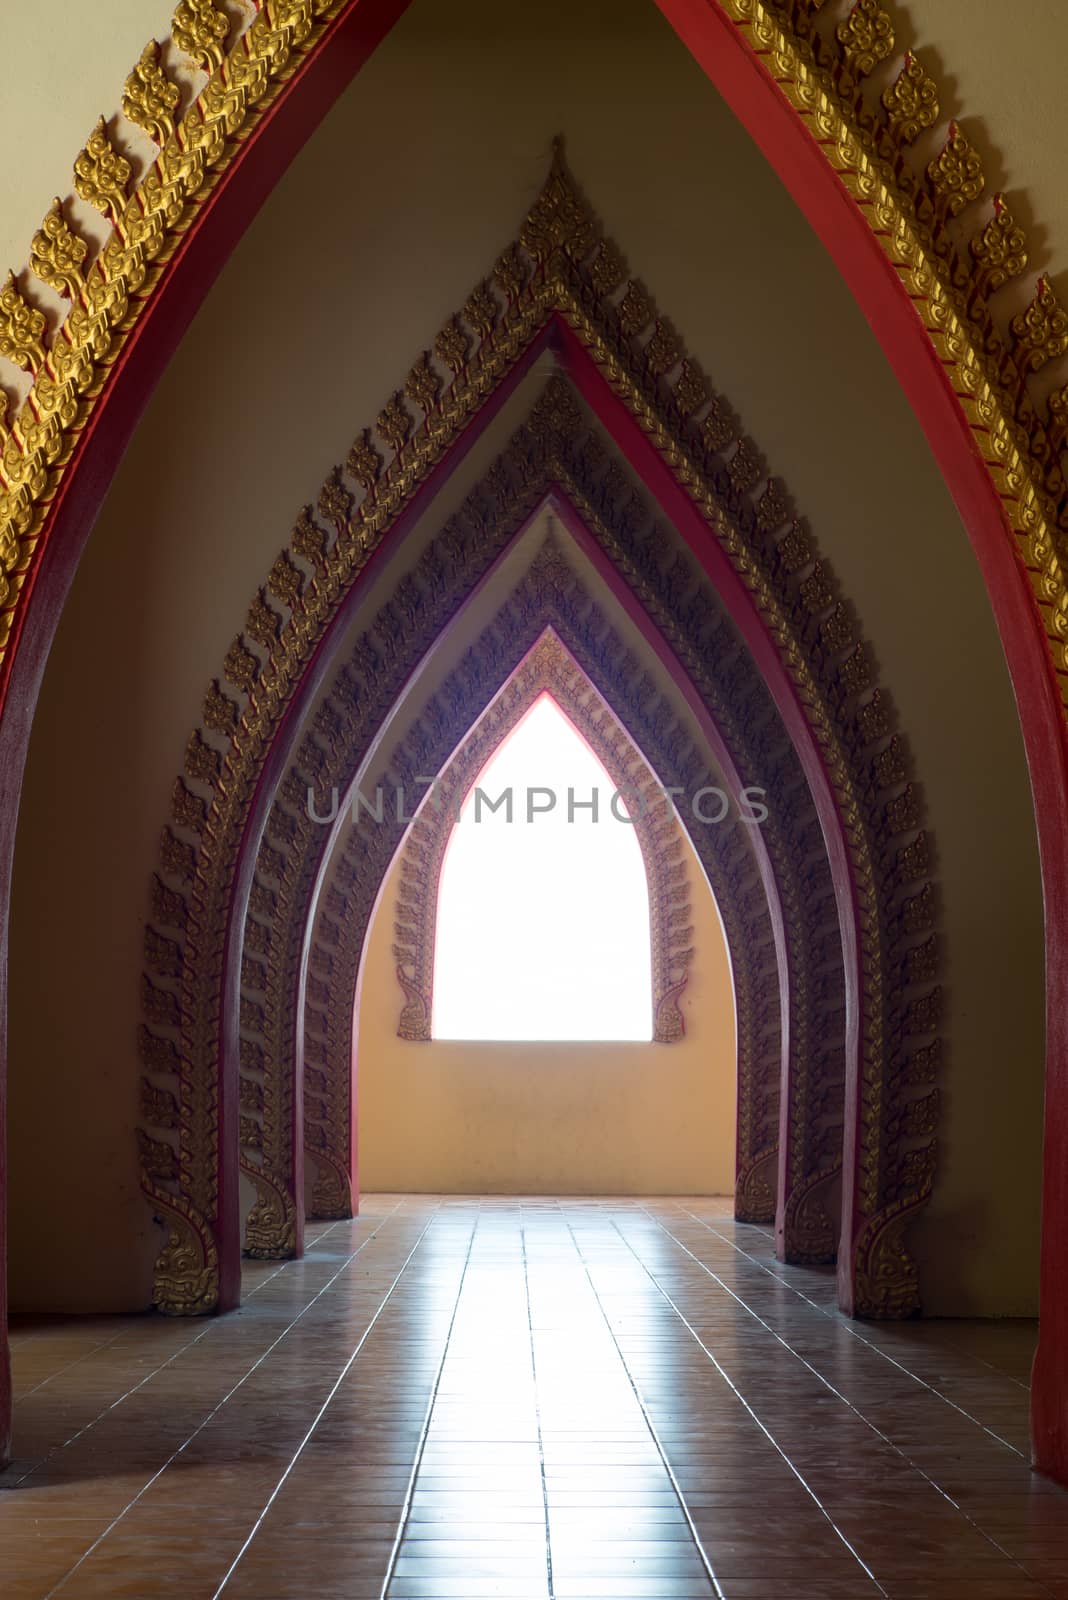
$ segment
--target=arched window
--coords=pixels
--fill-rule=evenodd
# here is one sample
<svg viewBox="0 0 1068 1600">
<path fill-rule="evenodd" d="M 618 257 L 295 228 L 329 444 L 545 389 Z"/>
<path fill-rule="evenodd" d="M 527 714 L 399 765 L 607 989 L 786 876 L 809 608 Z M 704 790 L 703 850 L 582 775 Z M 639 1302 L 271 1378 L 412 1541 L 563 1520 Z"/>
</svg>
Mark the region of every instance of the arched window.
<svg viewBox="0 0 1068 1600">
<path fill-rule="evenodd" d="M 441 872 L 437 906 L 431 1032 L 434 1038 L 484 1040 L 650 1040 L 653 1035 L 653 991 L 649 886 L 634 822 L 604 767 L 548 692 L 541 694 L 494 755 L 468 793 L 450 837 Z"/>
</svg>

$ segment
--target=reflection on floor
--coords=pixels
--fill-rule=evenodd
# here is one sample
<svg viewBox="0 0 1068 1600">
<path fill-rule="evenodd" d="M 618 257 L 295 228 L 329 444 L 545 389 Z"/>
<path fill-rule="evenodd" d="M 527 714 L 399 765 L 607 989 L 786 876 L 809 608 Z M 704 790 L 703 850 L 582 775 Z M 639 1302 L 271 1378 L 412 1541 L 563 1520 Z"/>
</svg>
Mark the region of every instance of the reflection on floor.
<svg viewBox="0 0 1068 1600">
<path fill-rule="evenodd" d="M 181 1322 L 152 1317 L 24 1322 L 14 1327 L 17 1461 L 1 1476 L 0 1591 L 6 1599 L 153 1596 L 285 1600 L 472 1600 L 484 1596 L 573 1600 L 837 1600 L 1068 1596 L 1068 1495 L 1027 1468 L 1027 1384 L 1033 1324 L 850 1324 L 835 1312 L 832 1276 L 777 1265 L 766 1230 L 734 1224 L 725 1201 L 532 1200 L 371 1196 L 357 1221 L 315 1227 L 303 1262 L 249 1265 L 243 1310 L 225 1319 Z"/>
</svg>

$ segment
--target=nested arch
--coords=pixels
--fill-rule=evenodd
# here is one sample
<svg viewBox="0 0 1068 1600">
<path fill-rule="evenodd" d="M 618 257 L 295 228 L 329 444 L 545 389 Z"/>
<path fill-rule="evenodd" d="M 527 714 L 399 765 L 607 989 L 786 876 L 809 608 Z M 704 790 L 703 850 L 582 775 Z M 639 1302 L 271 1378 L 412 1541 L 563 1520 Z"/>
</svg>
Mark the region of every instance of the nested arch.
<svg viewBox="0 0 1068 1600">
<path fill-rule="evenodd" d="M 540 682 L 537 661 L 523 662 L 550 626 L 571 659 L 570 673 L 592 685 L 593 711 L 601 704 L 662 785 L 688 793 L 723 782 L 700 748 L 672 717 L 669 705 L 639 692 L 642 674 L 625 639 L 615 632 L 552 545 L 544 548 L 492 623 L 478 637 L 417 716 L 382 768 L 383 787 L 412 793 L 419 773 L 443 771 L 473 725 L 491 742 L 498 742 L 531 701 L 531 684 Z M 376 900 L 410 826 L 385 810 L 385 824 L 370 828 L 347 820 L 313 917 L 303 1046 L 310 1156 L 329 1151 L 332 1166 L 351 1161 L 354 1023 L 359 971 Z M 736 808 L 722 826 L 706 827 L 680 814 L 721 915 L 730 956 L 735 999 L 738 1081 L 737 1169 L 740 1207 L 746 1202 L 766 1160 L 775 1153 L 781 1069 L 778 971 L 771 917 L 753 855 L 752 830 Z M 412 988 L 413 1020 L 418 1020 L 425 1003 Z M 584 714 L 584 731 L 599 737 L 595 721 Z"/>
<path fill-rule="evenodd" d="M 925 927 L 918 894 L 906 916 L 907 886 L 927 873 L 922 847 L 888 858 L 883 834 L 916 836 L 920 812 L 873 685 L 870 659 L 781 487 L 767 480 L 752 442 L 737 436 L 729 414 L 640 285 L 633 283 L 558 159 L 547 187 L 495 271 L 495 287 L 481 286 L 414 369 L 376 424 L 388 457 L 366 431 L 321 491 L 317 516 L 306 510 L 226 660 L 226 689 L 217 684 L 205 702 L 209 728 L 232 739 L 226 763 L 203 735 L 191 751 L 191 770 L 222 775 L 213 801 L 200 800 L 182 780 L 175 793 L 175 822 L 195 839 L 168 832 L 161 857 L 167 875 L 187 876 L 193 890 L 175 915 L 183 917 L 182 1048 L 191 1073 L 180 1131 L 197 1124 L 210 1131 L 213 1101 L 203 1092 L 218 1059 L 237 1055 L 238 1032 L 270 1025 L 270 1009 L 257 996 L 269 988 L 271 965 L 289 959 L 272 942 L 267 961 L 238 959 L 234 938 L 244 923 L 241 875 L 268 914 L 279 893 L 270 885 L 255 887 L 243 838 L 263 839 L 257 860 L 272 877 L 262 772 L 278 763 L 279 731 L 293 722 L 311 689 L 292 692 L 305 663 L 330 659 L 321 647 L 372 555 L 504 375 L 552 339 L 559 339 L 571 373 L 659 492 L 667 492 L 678 524 L 717 579 L 795 741 L 825 840 L 839 862 L 832 874 L 844 948 L 863 968 L 846 985 L 844 1078 L 856 1072 L 849 1051 L 861 1048 L 862 1139 L 874 1146 L 858 1167 L 847 1129 L 847 1193 L 860 1183 L 846 1231 L 865 1262 L 860 1279 L 866 1304 L 904 1309 L 915 1302 L 915 1285 L 900 1246 L 900 1228 L 930 1190 L 932 1096 L 926 1089 L 938 1056 L 929 1049 L 924 1069 L 903 1070 L 937 1025 L 937 995 L 918 1005 L 911 966 L 902 978 L 892 951 Z M 284 1114 L 290 1087 L 262 1083 L 265 1114 L 273 1091 L 281 1139 L 293 1146 L 298 1116 Z M 887 1038 L 895 1041 L 894 1091 L 884 1094 Z M 188 1169 L 214 1205 L 210 1171 L 189 1161 Z M 657 560 L 642 548 L 630 562 L 639 582 Z M 492 540 L 499 517 L 476 517 L 480 537 Z M 618 497 L 610 464 L 596 493 Z M 875 912 L 849 932 L 857 903 Z M 321 768 L 326 756 L 312 741 L 308 760 Z M 771 1176 L 777 1141 L 772 1137 L 764 1157 Z M 272 1227 L 279 1212 L 268 1196 L 264 1216 Z M 904 1124 L 919 1144 L 900 1145 Z M 762 1208 L 775 1191 L 763 1178 Z M 288 987 L 275 1014 L 293 1005 Z M 879 1020 L 861 1025 L 860 1006 Z M 425 414 L 417 427 L 408 399 Z M 238 1017 L 238 981 L 247 991 Z M 264 819 L 249 826 L 249 807 Z M 364 487 L 358 504 L 350 483 Z"/>
<path fill-rule="evenodd" d="M 918 179 L 909 146 L 927 118 L 921 80 L 908 73 L 874 118 L 859 115 L 867 4 L 837 34 L 801 0 L 775 10 L 754 0 L 731 0 L 723 5 L 664 2 L 664 9 L 684 35 L 710 18 L 713 31 L 694 46 L 755 134 L 788 153 L 780 163 L 796 194 L 811 174 L 817 209 L 841 173 L 839 260 L 865 255 L 852 249 L 860 230 L 870 250 L 850 278 L 885 341 L 915 355 L 909 392 L 931 427 L 950 419 L 937 446 L 977 544 L 1015 674 L 1035 786 L 1050 918 L 1050 971 L 1063 969 L 1063 929 L 1057 917 L 1066 865 L 1062 832 L 1066 807 L 1063 726 L 1057 718 L 1057 676 L 1063 669 L 1065 588 L 1056 555 L 1063 412 L 1035 413 L 1021 370 L 1046 358 L 1059 336 L 1047 286 L 1022 324 L 1010 362 L 984 308 L 1001 278 L 990 269 L 1001 226 L 976 234 L 975 266 L 959 258 L 945 226 L 976 194 L 952 179 L 952 162 L 943 161 L 930 186 Z M 136 238 L 121 230 L 88 316 L 62 335 L 61 360 L 34 334 L 20 355 L 39 381 L 33 426 L 26 417 L 4 440 L 4 562 L 17 603 L 9 609 L 11 635 L 19 635 L 45 536 L 83 539 L 120 445 L 134 424 L 137 385 L 161 366 L 180 331 L 181 318 L 143 359 L 103 382 L 132 329 L 152 318 L 159 330 L 166 289 L 199 272 L 209 278 L 225 251 L 225 240 L 166 269 L 180 239 L 241 149 L 236 140 L 254 129 L 288 77 L 325 111 L 331 94 L 313 60 L 327 23 L 368 14 L 368 6 L 276 2 L 264 7 L 253 50 L 242 42 L 239 62 L 208 50 L 212 92 L 175 128 L 165 95 L 148 127 L 166 148 L 154 196 L 147 182 L 137 189 Z M 75 557 L 64 554 L 41 594 L 24 643 L 9 729 L 19 746 L 47 638 Z M 1051 1003 L 1050 1126 L 1060 1140 L 1065 1085 L 1062 1011 Z M 93 454 L 95 485 L 81 498 L 69 492 L 88 451 L 72 462 L 72 450 L 94 409 L 110 425 L 97 430 Z M 1058 1252 L 1050 1249 L 1045 1268 L 1044 1350 L 1056 1348 L 1067 1304 L 1055 1289 Z M 1046 1216 L 1065 1216 L 1064 1163 L 1060 1143 L 1051 1146 Z M 1049 1418 L 1043 1448 L 1065 1470 L 1063 1404 L 1056 1424 Z M 894 296 L 865 265 L 883 247 L 893 251 Z M 211 1108 L 185 1106 L 166 1114 L 210 1130 Z M 1006 507 L 1025 560 L 1017 571 L 1003 539 Z M 784 107 L 789 100 L 818 132 L 810 148 Z M 126 210 L 127 177 L 101 202 L 118 217 Z M 189 1216 L 180 1248 L 202 1253 L 207 1247 Z M 1040 642 L 1024 574 L 1030 574 L 1046 637 Z M 76 259 L 65 292 L 82 301 L 84 292 Z M 334 91 L 363 57 L 359 48 L 336 73 Z M 253 138 L 243 146 L 248 171 L 262 157 Z M 307 128 L 294 118 L 287 148 L 298 145 Z M 256 198 L 236 205 L 239 226 Z M 710 37 L 721 53 L 718 68 L 707 45 Z M 912 327 L 910 297 L 924 324 Z M 946 150 L 958 154 L 959 137 L 951 133 Z M 140 299 L 127 293 L 133 268 Z M 738 88 L 748 74 L 760 92 Z M 375 15 L 378 32 L 391 19 Z"/>
<path fill-rule="evenodd" d="M 472 729 L 439 775 L 431 801 L 422 805 L 401 852 L 401 894 L 396 909 L 396 958 L 405 1000 L 398 1024 L 398 1036 L 411 1041 L 431 1040 L 438 910 L 443 868 L 459 807 L 484 768 L 542 696 L 548 693 L 593 751 L 619 793 L 631 797 L 632 824 L 644 867 L 648 898 L 652 1033 L 653 1042 L 672 1043 L 684 1035 L 684 1019 L 679 1003 L 692 957 L 689 889 L 681 831 L 669 797 L 550 625 L 536 642 L 502 694 Z"/>
</svg>

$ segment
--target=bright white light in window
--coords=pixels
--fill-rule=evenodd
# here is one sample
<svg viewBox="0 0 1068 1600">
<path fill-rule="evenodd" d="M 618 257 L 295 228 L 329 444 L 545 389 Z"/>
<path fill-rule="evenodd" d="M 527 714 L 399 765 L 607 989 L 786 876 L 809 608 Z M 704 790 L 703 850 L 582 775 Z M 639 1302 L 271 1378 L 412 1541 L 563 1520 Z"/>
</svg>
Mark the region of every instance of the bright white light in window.
<svg viewBox="0 0 1068 1600">
<path fill-rule="evenodd" d="M 499 1040 L 651 1040 L 652 1031 L 650 916 L 645 867 L 633 825 L 612 815 L 614 783 L 554 700 L 545 693 L 510 734 L 468 795 L 446 852 L 439 888 L 433 993 L 432 1035 L 438 1039 Z M 505 804 L 488 808 L 511 789 L 511 822 Z M 626 817 L 626 796 L 615 800 L 616 811 Z M 597 792 L 597 822 L 587 804 Z"/>
</svg>

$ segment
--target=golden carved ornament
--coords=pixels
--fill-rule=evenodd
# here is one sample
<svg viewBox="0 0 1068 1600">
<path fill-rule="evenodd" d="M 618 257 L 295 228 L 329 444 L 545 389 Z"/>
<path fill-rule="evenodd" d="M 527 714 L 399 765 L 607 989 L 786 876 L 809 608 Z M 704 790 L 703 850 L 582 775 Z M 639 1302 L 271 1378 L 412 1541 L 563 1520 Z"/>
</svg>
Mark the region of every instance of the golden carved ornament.
<svg viewBox="0 0 1068 1600">
<path fill-rule="evenodd" d="M 939 223 L 943 225 L 947 216 L 957 216 L 966 206 L 980 197 L 985 187 L 985 176 L 979 154 L 955 120 L 949 123 L 945 144 L 937 156 L 932 159 L 926 170 L 933 190 L 938 198 Z"/>
<path fill-rule="evenodd" d="M 895 35 L 891 17 L 876 0 L 856 0 L 856 4 L 837 28 L 836 37 L 851 68 L 860 77 L 868 76 L 880 62 L 889 58 L 895 47 Z"/>
<path fill-rule="evenodd" d="M 9 273 L 0 292 L 0 354 L 31 373 L 44 364 L 45 355 L 42 338 L 45 328 L 45 316 L 26 300 L 20 291 L 13 274 Z"/>
<path fill-rule="evenodd" d="M 908 144 L 916 140 L 921 132 L 936 125 L 940 114 L 940 109 L 937 85 L 914 54 L 908 50 L 899 76 L 883 92 L 882 103 L 888 114 L 888 121 L 892 133 L 899 142 Z"/>
<path fill-rule="evenodd" d="M 978 270 L 977 286 L 982 294 L 989 295 L 1026 269 L 1028 262 L 1026 238 L 1001 193 L 994 195 L 994 216 L 971 241 L 970 249 Z"/>
<path fill-rule="evenodd" d="M 74 164 L 74 186 L 78 195 L 89 204 L 116 223 L 120 220 L 125 209 L 127 197 L 126 192 L 132 170 L 130 163 L 113 144 L 107 130 L 105 119 L 101 117 Z"/>
<path fill-rule="evenodd" d="M 172 19 L 172 37 L 177 47 L 210 73 L 221 66 L 225 55 L 225 45 L 230 29 L 230 21 L 227 15 L 210 0 L 180 0 Z"/>
<path fill-rule="evenodd" d="M 179 87 L 168 78 L 161 64 L 161 53 L 159 43 L 153 39 L 147 43 L 136 66 L 127 78 L 121 102 L 121 109 L 128 120 L 143 129 L 160 147 L 165 146 L 175 133 L 175 115 L 181 99 Z"/>
<path fill-rule="evenodd" d="M 71 231 L 63 214 L 61 202 L 57 197 L 30 245 L 30 268 L 34 275 L 69 299 L 77 299 L 83 283 L 83 265 L 88 249 L 86 242 Z"/>
<path fill-rule="evenodd" d="M 150 41 L 125 96 L 135 120 L 165 136 L 158 161 L 134 189 L 135 206 L 126 204 L 129 164 L 99 122 L 76 161 L 75 188 L 118 226 L 89 281 L 87 316 L 68 320 L 50 340 L 38 307 L 24 301 L 11 278 L 0 292 L 0 353 L 37 375 L 52 348 L 70 376 L 57 384 L 48 374 L 8 433 L 0 416 L 0 603 L 9 608 L 0 619 L 0 652 L 6 649 L 14 614 L 48 507 L 103 381 L 186 228 L 281 84 L 298 70 L 344 5 L 342 0 L 267 0 L 252 26 L 240 34 L 170 136 L 178 98 Z M 927 169 L 924 194 L 899 165 L 889 170 L 875 129 L 842 74 L 881 54 L 890 36 L 881 7 L 864 0 L 836 30 L 834 17 L 816 40 L 823 13 L 812 0 L 718 0 L 762 62 L 773 62 L 776 89 L 818 135 L 819 146 L 879 239 L 918 311 L 1006 503 L 1058 668 L 1064 666 L 1068 627 L 1068 595 L 1058 554 L 1068 514 L 1057 456 L 1065 446 L 1062 410 L 1044 409 L 1002 376 L 996 332 L 975 324 L 968 296 L 969 262 L 958 273 L 956 244 L 944 232 L 945 223 L 976 198 L 984 182 L 977 154 L 953 123 L 944 150 Z M 177 12 L 176 25 L 202 64 L 219 25 L 203 0 Z M 589 267 L 601 293 L 598 269 L 612 255 L 610 242 Z M 1057 679 L 1068 696 L 1068 673 Z"/>
<path fill-rule="evenodd" d="M 1012 319 L 1013 353 L 1018 363 L 1027 371 L 1037 371 L 1068 351 L 1068 316 L 1046 274 L 1038 279 L 1035 298 L 1027 308 Z"/>
</svg>

